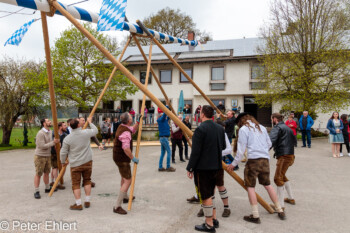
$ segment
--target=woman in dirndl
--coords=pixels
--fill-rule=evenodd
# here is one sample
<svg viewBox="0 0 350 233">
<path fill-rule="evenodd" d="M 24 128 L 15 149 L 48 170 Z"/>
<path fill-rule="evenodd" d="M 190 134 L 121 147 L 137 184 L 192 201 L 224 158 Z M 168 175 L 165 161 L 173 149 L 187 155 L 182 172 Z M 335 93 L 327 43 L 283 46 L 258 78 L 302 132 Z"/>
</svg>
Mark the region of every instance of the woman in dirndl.
<svg viewBox="0 0 350 233">
<path fill-rule="evenodd" d="M 329 141 L 332 145 L 332 149 L 333 157 L 335 158 L 339 158 L 340 156 L 340 146 L 343 142 L 344 144 L 344 140 L 342 132 L 343 128 L 344 127 L 342 122 L 339 118 L 339 113 L 337 112 L 333 112 L 332 116 L 329 120 L 327 125 L 327 129 L 330 131 L 329 136 Z"/>
</svg>

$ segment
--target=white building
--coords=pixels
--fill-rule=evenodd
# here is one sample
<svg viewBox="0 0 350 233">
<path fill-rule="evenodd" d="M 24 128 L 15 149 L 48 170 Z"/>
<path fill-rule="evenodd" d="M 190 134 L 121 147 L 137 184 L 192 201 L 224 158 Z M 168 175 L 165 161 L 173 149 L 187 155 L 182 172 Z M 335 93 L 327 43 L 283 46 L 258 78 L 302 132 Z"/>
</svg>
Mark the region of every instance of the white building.
<svg viewBox="0 0 350 233">
<path fill-rule="evenodd" d="M 263 108 L 259 108 L 254 102 L 253 92 L 254 88 L 259 88 L 259 82 L 255 79 L 260 68 L 257 58 L 256 46 L 262 41 L 257 38 L 246 38 L 242 39 L 238 39 L 214 41 L 209 41 L 205 44 L 199 45 L 195 47 L 177 44 L 167 44 L 163 45 L 168 52 L 181 66 L 206 95 L 217 105 L 221 100 L 227 109 L 237 108 L 240 107 L 242 111 L 249 112 L 256 117 L 259 122 L 267 126 L 271 126 L 270 114 L 280 111 L 278 105 Z M 151 64 L 161 83 L 172 103 L 174 109 L 178 109 L 178 103 L 180 92 L 183 89 L 185 103 L 192 105 L 192 112 L 193 114 L 198 105 L 208 104 L 205 100 L 199 93 L 187 80 L 155 44 L 152 48 L 152 60 Z M 122 61 L 126 64 L 128 69 L 143 83 L 146 76 L 146 64 L 137 47 L 128 47 Z M 127 100 L 117 101 L 114 102 L 114 110 L 120 105 L 123 111 L 133 108 L 137 114 L 140 112 L 143 95 L 139 90 L 136 94 L 127 96 Z M 165 100 L 156 82 L 150 77 L 148 88 L 153 94 L 161 100 Z M 322 130 L 326 128 L 327 120 L 331 114 L 319 114 L 320 121 L 315 121 L 314 128 Z M 143 50 L 148 56 L 149 46 L 143 46 Z M 151 105 L 151 102 L 149 99 L 146 103 L 147 108 Z"/>
</svg>

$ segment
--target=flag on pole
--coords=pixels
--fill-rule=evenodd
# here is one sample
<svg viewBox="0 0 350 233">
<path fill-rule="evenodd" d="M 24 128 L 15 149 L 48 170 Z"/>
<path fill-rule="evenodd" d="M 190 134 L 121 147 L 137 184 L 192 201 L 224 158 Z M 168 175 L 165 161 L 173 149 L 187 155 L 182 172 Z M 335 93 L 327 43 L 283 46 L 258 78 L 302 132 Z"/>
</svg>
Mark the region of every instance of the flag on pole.
<svg viewBox="0 0 350 233">
<path fill-rule="evenodd" d="M 103 0 L 102 6 L 100 10 L 97 27 L 98 31 L 107 31 L 118 30 L 122 31 L 123 30 L 123 26 L 125 19 L 125 12 L 127 4 L 127 0 Z"/>
<path fill-rule="evenodd" d="M 22 40 L 22 39 L 27 31 L 28 31 L 28 29 L 31 25 L 32 23 L 36 21 L 36 19 L 34 19 L 26 23 L 19 29 L 15 31 L 9 39 L 5 42 L 4 46 L 6 46 L 8 44 L 16 45 L 18 46 Z"/>
</svg>

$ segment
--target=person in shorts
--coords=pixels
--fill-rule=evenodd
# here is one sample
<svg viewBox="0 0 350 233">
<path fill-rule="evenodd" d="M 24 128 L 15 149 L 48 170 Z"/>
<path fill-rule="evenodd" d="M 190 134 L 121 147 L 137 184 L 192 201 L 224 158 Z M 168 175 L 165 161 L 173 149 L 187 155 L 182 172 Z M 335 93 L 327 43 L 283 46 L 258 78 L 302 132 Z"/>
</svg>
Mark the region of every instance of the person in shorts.
<svg viewBox="0 0 350 233">
<path fill-rule="evenodd" d="M 45 193 L 50 193 L 49 177 L 51 166 L 51 147 L 55 145 L 55 143 L 59 143 L 59 139 L 53 139 L 51 135 L 52 135 L 50 128 L 51 126 L 51 121 L 48 119 L 41 119 L 41 130 L 39 130 L 36 136 L 36 146 L 34 160 L 35 169 L 34 184 L 35 191 L 34 192 L 34 199 L 41 199 L 39 188 L 41 176 L 43 176 L 43 180 L 45 184 Z"/>
<path fill-rule="evenodd" d="M 195 231 L 215 232 L 215 227 L 219 227 L 219 222 L 216 217 L 216 210 L 213 202 L 215 189 L 217 182 L 218 174 L 222 168 L 222 151 L 226 148 L 224 128 L 213 121 L 212 118 L 214 114 L 214 109 L 208 105 L 204 105 L 201 111 L 200 115 L 202 122 L 200 126 L 195 131 L 192 138 L 192 149 L 190 158 L 186 170 L 188 171 L 187 175 L 190 179 L 194 178 L 195 187 L 202 206 L 205 218 L 205 222 L 201 225 L 195 225 Z"/>
<path fill-rule="evenodd" d="M 250 203 L 252 210 L 252 214 L 242 218 L 246 221 L 254 223 L 260 223 L 257 198 L 255 193 L 256 179 L 258 179 L 259 183 L 264 186 L 273 202 L 279 217 L 283 221 L 286 217 L 282 209 L 277 197 L 276 193 L 270 182 L 269 175 L 270 177 L 269 158 L 270 160 L 269 149 L 271 148 L 272 144 L 268 134 L 266 128 L 259 124 L 254 117 L 246 113 L 240 113 L 236 119 L 236 124 L 238 124 L 239 130 L 238 134 L 237 151 L 236 157 L 235 157 L 233 162 L 229 165 L 227 169 L 233 171 L 234 167 L 237 166 L 241 159 L 243 158 L 246 148 L 248 148 L 248 160 L 246 163 L 244 171 L 244 182 L 247 189 Z"/>
<path fill-rule="evenodd" d="M 68 156 L 71 170 L 72 189 L 75 199 L 75 204 L 71 205 L 70 208 L 72 210 L 82 210 L 81 192 L 80 187 L 81 181 L 81 177 L 83 177 L 83 184 L 85 193 L 85 197 L 84 208 L 90 208 L 91 192 L 91 184 L 92 162 L 92 151 L 90 145 L 91 137 L 95 136 L 98 132 L 97 127 L 92 123 L 92 119 L 91 117 L 87 119 L 89 123 L 91 129 L 82 129 L 79 125 L 79 119 L 73 119 L 70 125 L 72 129 L 72 131 L 69 135 L 65 137 L 60 154 L 61 163 L 67 166 L 68 162 L 66 160 Z"/>
<path fill-rule="evenodd" d="M 122 202 L 127 203 L 128 199 L 127 192 L 131 184 L 131 177 L 132 179 L 130 162 L 132 161 L 137 164 L 139 160 L 133 156 L 132 152 L 133 146 L 132 134 L 136 133 L 136 131 L 139 125 L 139 121 L 142 116 L 142 114 L 135 125 L 131 126 L 133 122 L 133 117 L 128 113 L 126 112 L 121 114 L 120 118 L 121 124 L 118 128 L 114 140 L 113 155 L 113 159 L 117 166 L 121 177 L 121 186 L 116 205 L 113 209 L 113 212 L 119 214 L 124 215 L 128 213 L 122 208 Z"/>
</svg>

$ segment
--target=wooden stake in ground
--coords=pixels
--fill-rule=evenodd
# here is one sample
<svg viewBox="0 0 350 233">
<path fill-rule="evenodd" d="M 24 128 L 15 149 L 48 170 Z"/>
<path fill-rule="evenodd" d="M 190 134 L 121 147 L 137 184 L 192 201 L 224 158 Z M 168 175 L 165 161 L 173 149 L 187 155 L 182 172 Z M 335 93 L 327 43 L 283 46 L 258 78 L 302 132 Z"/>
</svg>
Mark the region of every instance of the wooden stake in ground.
<svg viewBox="0 0 350 233">
<path fill-rule="evenodd" d="M 50 51 L 49 38 L 47 22 L 46 14 L 43 12 L 41 12 L 42 25 L 44 42 L 45 48 L 46 61 L 48 80 L 49 86 L 49 90 L 51 106 L 52 115 L 54 132 L 54 138 L 56 139 L 60 139 L 58 132 L 58 128 L 57 111 L 56 106 L 55 95 L 53 79 L 52 67 Z M 60 160 L 60 143 L 56 143 L 55 147 L 57 156 L 57 160 L 58 168 L 61 173 L 62 170 L 62 166 Z M 59 180 L 57 177 L 57 184 L 60 179 L 61 184 L 65 183 L 64 182 L 62 176 Z"/>
<path fill-rule="evenodd" d="M 49 2 L 64 16 L 80 31 L 107 57 L 114 65 L 118 67 L 123 74 L 131 81 L 145 94 L 166 114 L 180 127 L 182 131 L 183 131 L 192 138 L 193 132 L 186 127 L 168 108 L 162 104 L 162 102 L 157 98 L 137 79 L 131 74 L 129 70 L 124 67 L 120 62 L 116 60 L 114 56 L 92 35 L 71 15 L 55 0 Z M 268 208 L 267 211 L 268 211 L 272 208 Z M 265 209 L 267 208 L 262 204 Z M 261 205 L 260 201 L 259 202 Z"/>
<path fill-rule="evenodd" d="M 170 109 L 176 116 L 176 113 L 172 106 L 169 99 L 160 82 L 152 67 L 151 68 L 151 72 L 157 84 L 161 91 L 162 92 L 167 104 L 170 108 Z M 135 34 L 133 34 L 133 38 L 138 48 L 146 63 L 148 63 L 148 60 Z M 184 132 L 184 137 L 185 137 L 190 147 L 192 147 L 192 144 L 188 136 Z"/>
<path fill-rule="evenodd" d="M 144 109 L 145 109 L 146 96 L 144 93 L 143 97 L 141 109 L 141 116 L 142 116 L 140 120 L 138 132 L 137 143 L 135 154 L 135 157 L 138 158 L 140 146 L 141 136 L 142 132 L 143 118 Z M 132 179 L 130 192 L 129 195 L 128 209 L 130 212 L 131 208 L 133 199 L 134 188 L 136 180 L 137 163 L 134 163 Z M 149 59 L 147 64 L 147 68 L 145 82 L 145 86 L 147 89 L 148 83 L 150 70 L 151 64 L 152 48 L 152 44 L 151 42 L 149 49 Z"/>
</svg>

